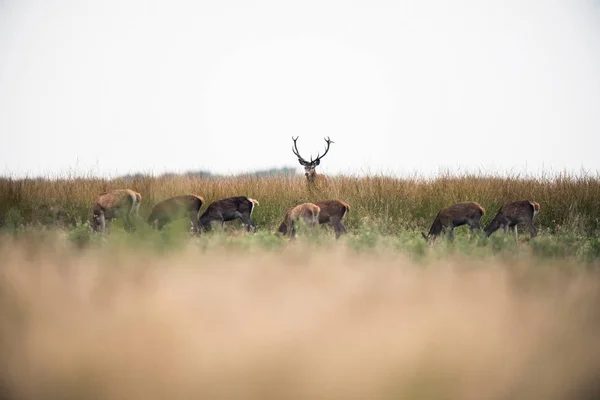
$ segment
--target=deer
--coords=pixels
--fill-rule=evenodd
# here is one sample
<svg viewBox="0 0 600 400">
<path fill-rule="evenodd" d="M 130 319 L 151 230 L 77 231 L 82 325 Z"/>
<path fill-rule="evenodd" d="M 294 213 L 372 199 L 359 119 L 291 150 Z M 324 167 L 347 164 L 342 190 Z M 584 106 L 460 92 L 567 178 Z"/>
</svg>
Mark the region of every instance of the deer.
<svg viewBox="0 0 600 400">
<path fill-rule="evenodd" d="M 192 232 L 196 234 L 200 234 L 200 228 L 198 222 L 198 213 L 204 203 L 204 197 L 191 194 L 187 194 L 174 197 L 158 202 L 153 208 L 147 222 L 156 229 L 161 230 L 167 224 L 177 219 L 188 218 L 192 226 Z"/>
<path fill-rule="evenodd" d="M 279 227 L 278 232 L 284 235 L 287 235 L 292 238 L 296 236 L 296 226 L 298 221 L 301 221 L 312 229 L 319 224 L 319 217 L 320 207 L 312 203 L 302 203 L 287 210 L 283 221 Z"/>
<path fill-rule="evenodd" d="M 237 196 L 216 201 L 210 204 L 199 219 L 199 223 L 204 231 L 211 231 L 213 221 L 220 222 L 223 228 L 225 222 L 238 219 L 246 226 L 248 233 L 252 227 L 256 233 L 256 226 L 251 217 L 254 207 L 260 205 L 257 200 L 244 196 Z"/>
<path fill-rule="evenodd" d="M 533 223 L 536 216 L 540 210 L 540 206 L 537 202 L 529 200 L 522 200 L 513 202 L 506 203 L 500 208 L 495 216 L 485 228 L 486 238 L 502 227 L 506 235 L 511 227 L 514 231 L 515 240 L 518 244 L 518 237 L 517 224 L 525 224 L 530 232 L 530 238 L 532 239 L 537 236 L 537 231 Z"/>
<path fill-rule="evenodd" d="M 482 230 L 481 219 L 485 213 L 485 209 L 481 205 L 476 202 L 459 202 L 440 210 L 436 216 L 428 234 L 421 232 L 422 236 L 431 247 L 437 237 L 447 230 L 450 239 L 453 240 L 453 232 L 454 228 L 465 225 L 469 225 L 469 237 L 475 229 Z"/>
<path fill-rule="evenodd" d="M 320 184 L 324 183 L 328 180 L 325 175 L 316 173 L 316 168 L 320 163 L 322 158 L 328 153 L 330 146 L 334 142 L 328 137 L 324 139 L 326 142 L 326 146 L 327 146 L 323 155 L 318 154 L 316 160 L 312 160 L 312 155 L 310 161 L 305 160 L 300 154 L 297 147 L 297 141 L 299 137 L 294 138 L 292 135 L 292 139 L 294 143 L 293 146 L 292 151 L 298 158 L 299 163 L 304 167 L 308 187 L 311 188 L 316 184 Z"/>
<path fill-rule="evenodd" d="M 329 200 L 325 200 L 314 202 L 312 203 L 320 208 L 319 217 L 319 224 L 328 224 L 332 226 L 335 232 L 336 240 L 343 234 L 347 234 L 347 231 L 343 223 L 343 221 L 350 209 L 350 205 L 343 201 L 335 199 L 331 199 Z"/>
<path fill-rule="evenodd" d="M 106 223 L 111 221 L 116 218 L 124 219 L 125 229 L 130 233 L 132 229 L 131 216 L 139 217 L 139 207 L 142 198 L 140 194 L 130 189 L 118 189 L 100 194 L 94 203 L 92 217 L 92 230 L 96 232 L 104 232 L 106 229 Z"/>
</svg>

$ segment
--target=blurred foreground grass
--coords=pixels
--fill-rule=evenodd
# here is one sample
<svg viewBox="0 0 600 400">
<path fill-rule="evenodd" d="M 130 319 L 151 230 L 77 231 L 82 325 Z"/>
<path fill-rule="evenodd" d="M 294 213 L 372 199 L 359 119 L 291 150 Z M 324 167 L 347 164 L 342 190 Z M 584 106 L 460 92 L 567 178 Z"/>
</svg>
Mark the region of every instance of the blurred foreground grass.
<svg viewBox="0 0 600 400">
<path fill-rule="evenodd" d="M 600 307 L 599 269 L 573 255 L 551 256 L 555 238 L 538 238 L 529 245 L 498 236 L 485 245 L 459 236 L 454 243 L 443 242 L 431 251 L 415 235 L 387 236 L 369 230 L 336 241 L 330 234 L 304 235 L 291 243 L 263 231 L 254 235 L 218 233 L 192 239 L 174 226 L 162 233 L 144 229 L 131 236 L 116 228 L 110 235 L 91 235 L 87 232 L 35 230 L 0 236 L 0 389 L 3 399 L 128 399 L 201 398 L 286 399 L 300 398 L 389 399 L 596 399 L 600 394 Z"/>
</svg>

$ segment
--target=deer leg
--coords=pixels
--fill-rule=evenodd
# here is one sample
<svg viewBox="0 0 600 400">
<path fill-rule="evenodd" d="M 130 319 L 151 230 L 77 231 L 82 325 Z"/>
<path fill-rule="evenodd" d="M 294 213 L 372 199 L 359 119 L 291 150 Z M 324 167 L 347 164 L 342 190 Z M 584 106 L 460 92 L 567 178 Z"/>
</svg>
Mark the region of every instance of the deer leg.
<svg viewBox="0 0 600 400">
<path fill-rule="evenodd" d="M 225 218 L 224 217 L 222 214 L 223 213 L 219 213 L 216 219 L 218 221 L 220 221 L 221 227 L 221 229 L 224 229 Z"/>
<path fill-rule="evenodd" d="M 243 226 L 245 227 L 247 231 L 249 231 L 249 227 L 247 221 L 242 213 L 238 212 L 235 212 L 234 217 L 234 218 L 239 219 L 242 225 Z"/>
<path fill-rule="evenodd" d="M 527 224 L 530 234 L 532 239 L 537 236 L 537 231 L 533 223 L 533 221 L 529 221 Z"/>
<path fill-rule="evenodd" d="M 123 218 L 126 231 L 130 233 L 133 231 L 134 224 L 132 219 L 135 215 L 135 205 L 134 207 L 124 214 Z"/>
<path fill-rule="evenodd" d="M 336 230 L 335 228 L 336 234 L 336 239 L 340 237 L 342 233 L 343 234 L 346 234 L 347 232 L 347 231 L 341 220 L 338 220 L 336 224 Z"/>
<path fill-rule="evenodd" d="M 332 227 L 334 230 L 336 239 L 339 238 L 340 234 L 339 222 L 340 222 L 338 218 L 330 218 L 330 223 Z"/>
<path fill-rule="evenodd" d="M 192 232 L 195 234 L 199 234 L 200 233 L 200 229 L 198 225 L 198 219 L 197 212 L 190 212 L 188 216 L 191 223 Z"/>
<path fill-rule="evenodd" d="M 469 225 L 469 240 L 471 240 L 472 239 L 474 234 L 474 230 L 478 230 L 478 232 L 481 232 L 482 228 L 483 229 L 480 221 L 477 221 Z"/>
<path fill-rule="evenodd" d="M 129 227 L 129 231 L 130 233 L 134 231 L 135 229 L 135 222 L 134 215 L 130 213 L 127 217 Z"/>
<path fill-rule="evenodd" d="M 254 234 L 257 230 L 257 226 L 256 225 L 251 218 L 251 217 L 249 214 L 247 217 L 248 224 L 247 228 L 248 232 L 249 232 L 251 228 Z"/>
<path fill-rule="evenodd" d="M 345 234 L 347 233 L 347 228 L 346 230 L 344 223 L 343 225 L 343 220 L 340 219 L 338 222 L 338 225 L 342 233 Z"/>
<path fill-rule="evenodd" d="M 247 232 L 250 232 L 251 227 L 252 229 L 253 227 L 255 232 L 256 230 L 256 226 L 252 220 L 249 214 L 247 214 L 237 213 L 236 215 L 238 219 L 239 218 L 243 225 L 245 225 Z"/>
<path fill-rule="evenodd" d="M 130 233 L 130 225 L 129 214 L 127 213 L 120 213 L 114 217 L 116 218 L 114 219 L 121 219 L 123 222 L 124 229 L 129 233 Z"/>
<path fill-rule="evenodd" d="M 454 226 L 451 225 L 449 228 L 448 237 L 450 241 L 454 241 L 454 236 L 453 229 L 454 231 Z"/>
<path fill-rule="evenodd" d="M 473 229 L 477 229 L 480 234 L 483 230 L 483 227 L 480 220 L 478 220 L 475 225 Z"/>
<path fill-rule="evenodd" d="M 103 212 L 97 217 L 98 219 L 98 228 L 97 230 L 101 232 L 105 232 L 106 228 L 106 221 L 104 212 Z"/>
<path fill-rule="evenodd" d="M 220 213 L 215 213 L 215 215 L 204 219 L 201 223 L 202 225 L 203 223 L 202 228 L 206 231 L 212 231 L 214 227 L 215 229 L 215 224 L 219 223 L 221 227 L 221 229 L 224 229 L 224 223 L 225 221 L 223 215 Z"/>
<path fill-rule="evenodd" d="M 316 230 L 319 224 L 318 219 L 314 219 L 311 223 L 311 228 L 313 231 L 317 231 Z"/>
<path fill-rule="evenodd" d="M 517 225 L 514 225 L 512 228 L 514 232 L 515 241 L 518 245 L 518 232 Z"/>
<path fill-rule="evenodd" d="M 340 232 L 339 227 L 337 223 L 331 223 L 331 225 L 333 229 L 335 234 L 335 238 L 338 239 L 341 233 Z"/>
</svg>

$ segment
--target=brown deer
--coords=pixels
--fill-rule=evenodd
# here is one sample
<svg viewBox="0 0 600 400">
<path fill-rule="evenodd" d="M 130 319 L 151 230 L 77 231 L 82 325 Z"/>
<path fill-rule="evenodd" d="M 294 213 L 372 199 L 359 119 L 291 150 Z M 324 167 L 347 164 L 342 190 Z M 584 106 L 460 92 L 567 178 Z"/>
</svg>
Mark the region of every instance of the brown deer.
<svg viewBox="0 0 600 400">
<path fill-rule="evenodd" d="M 329 224 L 334 228 L 336 239 L 340 237 L 340 235 L 347 233 L 347 231 L 343 223 L 343 221 L 350 209 L 350 205 L 340 200 L 334 199 L 329 200 L 324 200 L 312 203 L 320 208 L 319 217 L 319 224 Z"/>
<path fill-rule="evenodd" d="M 475 202 L 458 202 L 439 211 L 432 225 L 428 234 L 420 232 L 430 246 L 434 243 L 435 239 L 448 229 L 449 238 L 453 240 L 453 232 L 454 228 L 464 225 L 469 225 L 469 230 L 471 234 L 475 228 L 481 230 L 482 226 L 480 221 L 486 210 L 479 204 Z"/>
<path fill-rule="evenodd" d="M 533 223 L 534 219 L 540 210 L 540 206 L 537 202 L 528 200 L 522 200 L 514 202 L 505 203 L 498 211 L 493 219 L 485 228 L 486 237 L 488 237 L 501 227 L 505 232 L 506 235 L 511 227 L 514 231 L 515 241 L 518 242 L 518 238 L 517 225 L 522 223 L 526 225 L 530 233 L 530 237 L 533 238 L 537 236 L 537 232 Z"/>
<path fill-rule="evenodd" d="M 299 137 L 292 137 L 294 144 L 292 149 L 294 154 L 298 157 L 299 163 L 304 167 L 307 180 L 308 187 L 311 188 L 316 185 L 323 184 L 327 182 L 327 178 L 325 175 L 316 173 L 316 168 L 320 163 L 321 159 L 329 152 L 330 144 L 334 143 L 329 137 L 325 138 L 326 143 L 327 147 L 323 155 L 318 154 L 315 160 L 312 159 L 312 155 L 310 161 L 305 160 L 300 154 L 297 148 L 297 141 Z"/>
<path fill-rule="evenodd" d="M 139 216 L 138 212 L 141 201 L 141 195 L 133 190 L 127 189 L 118 189 L 103 193 L 99 196 L 93 206 L 92 225 L 92 229 L 97 232 L 104 232 L 106 229 L 106 223 L 111 221 L 115 218 L 120 218 L 124 220 L 125 228 L 130 233 L 132 229 L 131 216 Z"/>
<path fill-rule="evenodd" d="M 160 230 L 167 224 L 177 219 L 188 218 L 192 225 L 192 231 L 197 234 L 201 233 L 198 223 L 198 213 L 204 203 L 203 197 L 189 194 L 190 195 L 182 195 L 174 197 L 158 202 L 153 208 L 147 222 L 152 226 Z"/>
<path fill-rule="evenodd" d="M 293 238 L 296 234 L 296 226 L 298 221 L 301 221 L 312 229 L 319 224 L 319 216 L 320 208 L 316 205 L 312 203 L 303 203 L 290 208 L 285 215 L 284 220 L 279 227 L 278 232 L 284 235 L 287 235 Z"/>
<path fill-rule="evenodd" d="M 216 201 L 210 204 L 208 207 L 200 217 L 199 222 L 203 230 L 210 231 L 211 227 L 213 221 L 220 222 L 222 227 L 225 221 L 226 222 L 237 219 L 240 219 L 245 226 L 248 233 L 252 227 L 255 233 L 256 231 L 256 226 L 251 217 L 254 207 L 260 205 L 257 200 L 244 196 L 237 196 Z"/>
</svg>

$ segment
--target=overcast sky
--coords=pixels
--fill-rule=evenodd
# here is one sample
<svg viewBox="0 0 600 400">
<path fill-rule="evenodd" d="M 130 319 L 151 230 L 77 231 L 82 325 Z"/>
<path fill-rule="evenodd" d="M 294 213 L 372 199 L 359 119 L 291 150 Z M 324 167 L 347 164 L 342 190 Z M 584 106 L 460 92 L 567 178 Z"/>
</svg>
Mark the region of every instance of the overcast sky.
<svg viewBox="0 0 600 400">
<path fill-rule="evenodd" d="M 136 172 L 160 173 L 204 169 L 219 173 L 235 173 L 273 167 L 292 166 L 303 172 L 291 150 L 291 135 L 297 136 L 301 155 L 308 158 L 324 151 L 326 135 L 335 142 L 319 168 L 326 173 L 436 174 L 439 170 L 536 173 L 558 171 L 600 170 L 600 2 L 591 0 L 492 0 L 301 1 L 276 1 L 16 0 L 0 0 L 0 174 L 10 176 L 73 174 L 108 176 Z"/>
</svg>

